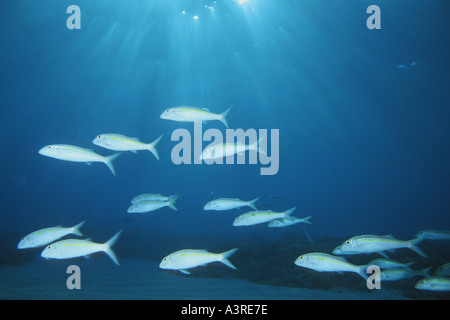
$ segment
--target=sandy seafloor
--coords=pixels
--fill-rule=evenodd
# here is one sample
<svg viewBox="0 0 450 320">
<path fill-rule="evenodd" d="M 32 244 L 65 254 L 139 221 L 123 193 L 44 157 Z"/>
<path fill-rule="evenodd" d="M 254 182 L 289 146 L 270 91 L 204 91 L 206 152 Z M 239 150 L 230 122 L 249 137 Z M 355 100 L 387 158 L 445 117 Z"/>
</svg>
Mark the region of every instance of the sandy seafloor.
<svg viewBox="0 0 450 320">
<path fill-rule="evenodd" d="M 56 299 L 81 299 L 122 300 L 126 299 L 137 300 L 147 299 L 156 300 L 300 300 L 304 299 L 319 300 L 343 299 L 348 300 L 364 300 L 369 299 L 398 300 L 409 299 L 397 291 L 386 288 L 364 292 L 346 291 L 341 288 L 337 291 L 333 290 L 328 291 L 324 290 L 263 285 L 239 279 L 201 278 L 187 276 L 173 272 L 161 271 L 155 262 L 143 260 L 121 260 L 121 266 L 114 265 L 108 258 L 96 257 L 87 260 L 61 261 L 37 261 L 18 266 L 0 268 L 0 299 L 43 299 L 47 300 Z M 69 290 L 66 285 L 66 280 L 71 275 L 66 273 L 66 268 L 73 263 L 79 266 L 81 271 L 81 289 Z"/>
</svg>

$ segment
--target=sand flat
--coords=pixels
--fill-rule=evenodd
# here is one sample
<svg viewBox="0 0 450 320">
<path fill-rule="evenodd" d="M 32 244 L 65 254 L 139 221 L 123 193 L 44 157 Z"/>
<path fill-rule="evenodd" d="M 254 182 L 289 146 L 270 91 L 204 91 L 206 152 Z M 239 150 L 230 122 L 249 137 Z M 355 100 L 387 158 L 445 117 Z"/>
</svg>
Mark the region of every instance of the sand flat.
<svg viewBox="0 0 450 320">
<path fill-rule="evenodd" d="M 364 299 L 392 299 L 407 299 L 396 291 L 385 289 L 363 292 L 341 290 L 334 292 L 324 290 L 262 285 L 244 280 L 236 279 L 203 278 L 188 276 L 172 271 L 160 270 L 157 264 L 151 261 L 143 260 L 121 260 L 121 266 L 116 266 L 107 257 L 94 257 L 90 259 L 77 259 L 69 261 L 43 260 L 16 267 L 6 267 L 0 268 L 0 299 L 79 299 L 88 300 L 93 299 L 104 300 L 117 299 L 122 300 L 126 299 L 137 300 L 145 299 L 152 300 L 297 300 Z M 81 272 L 81 290 L 69 290 L 66 285 L 67 278 L 71 275 L 66 273 L 67 267 L 72 264 L 79 265 Z"/>
</svg>

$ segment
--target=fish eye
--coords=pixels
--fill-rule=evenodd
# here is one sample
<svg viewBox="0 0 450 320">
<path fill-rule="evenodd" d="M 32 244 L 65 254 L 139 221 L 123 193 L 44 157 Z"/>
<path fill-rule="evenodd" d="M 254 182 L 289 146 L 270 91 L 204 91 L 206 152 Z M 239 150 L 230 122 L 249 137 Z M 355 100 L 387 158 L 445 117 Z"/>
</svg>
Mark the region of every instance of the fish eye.
<svg viewBox="0 0 450 320">
<path fill-rule="evenodd" d="M 169 109 L 167 109 L 166 112 L 169 112 Z"/>
<path fill-rule="evenodd" d="M 47 249 L 51 249 L 52 247 L 50 244 L 47 248 Z"/>
<path fill-rule="evenodd" d="M 167 261 L 167 258 L 164 258 L 163 261 Z"/>
<path fill-rule="evenodd" d="M 51 149 L 51 146 L 48 146 L 48 149 Z"/>
<path fill-rule="evenodd" d="M 302 260 L 305 258 L 302 256 L 299 258 Z"/>
<path fill-rule="evenodd" d="M 345 241 L 347 242 L 345 243 L 349 245 L 350 243 L 350 241 Z"/>
<path fill-rule="evenodd" d="M 101 138 L 100 134 L 98 137 L 99 138 Z"/>
</svg>

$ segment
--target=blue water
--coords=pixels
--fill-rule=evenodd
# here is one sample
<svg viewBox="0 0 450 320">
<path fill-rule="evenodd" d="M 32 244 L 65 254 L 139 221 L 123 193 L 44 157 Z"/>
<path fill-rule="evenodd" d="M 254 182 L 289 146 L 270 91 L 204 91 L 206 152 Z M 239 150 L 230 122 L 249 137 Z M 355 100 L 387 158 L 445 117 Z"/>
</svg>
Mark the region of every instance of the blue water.
<svg viewBox="0 0 450 320">
<path fill-rule="evenodd" d="M 234 261 L 237 266 L 251 249 L 266 250 L 272 261 L 282 252 L 295 277 L 307 271 L 292 265 L 295 258 L 306 252 L 296 251 L 294 242 L 308 243 L 303 227 L 315 241 L 307 250 L 319 250 L 322 237 L 336 238 L 325 247 L 331 249 L 351 237 L 363 234 L 391 235 L 404 240 L 413 239 L 416 232 L 425 229 L 450 230 L 450 128 L 449 61 L 450 53 L 448 4 L 445 0 L 422 1 L 347 1 L 250 0 L 241 4 L 232 0 L 202 1 L 138 1 L 16 1 L 3 4 L 0 14 L 1 60 L 0 122 L 2 137 L 0 141 L 2 188 L 0 206 L 0 240 L 5 254 L 0 255 L 0 265 L 13 265 L 41 259 L 39 249 L 18 250 L 14 247 L 24 235 L 41 228 L 59 225 L 72 226 L 84 220 L 83 233 L 97 242 L 104 242 L 119 230 L 124 230 L 115 250 L 120 259 L 133 258 L 158 262 L 166 255 L 179 249 L 194 248 L 220 252 L 236 247 L 245 249 Z M 173 130 L 184 128 L 193 133 L 193 124 L 162 120 L 159 115 L 167 108 L 181 105 L 196 106 L 220 113 L 233 105 L 227 119 L 231 129 L 279 129 L 279 171 L 274 175 L 260 175 L 261 164 L 227 165 L 175 165 L 171 159 L 171 150 L 177 144 L 170 139 Z M 69 144 L 91 149 L 104 156 L 115 152 L 91 144 L 100 133 L 119 133 L 149 142 L 164 134 L 158 147 L 159 161 L 148 151 L 124 152 L 114 163 L 117 176 L 113 176 L 104 164 L 95 163 L 91 166 L 48 158 L 38 154 L 40 148 L 49 144 Z M 312 225 L 300 224 L 285 228 L 267 228 L 266 224 L 247 227 L 232 227 L 233 218 L 246 211 L 204 212 L 203 205 L 212 198 L 237 197 L 246 201 L 260 196 L 259 208 L 283 211 L 296 206 L 295 217 L 311 216 Z M 126 212 L 131 199 L 139 193 L 180 194 L 177 204 L 178 212 L 165 208 L 147 214 L 131 215 Z M 366 27 L 367 7 L 376 3 L 381 9 L 381 30 L 370 30 Z M 450 260 L 448 240 L 424 243 L 424 249 L 439 244 L 432 263 L 444 263 Z M 66 8 L 73 3 L 81 7 L 81 30 L 68 30 Z M 217 120 L 203 124 L 203 129 L 217 128 L 225 134 L 225 126 Z M 411 257 L 426 265 L 427 261 L 411 251 Z M 291 250 L 276 251 L 288 242 L 294 246 Z M 246 279 L 245 275 L 231 274 L 222 268 L 228 276 Z M 108 258 L 95 256 L 89 262 Z M 203 270 L 223 267 L 211 265 Z"/>
</svg>

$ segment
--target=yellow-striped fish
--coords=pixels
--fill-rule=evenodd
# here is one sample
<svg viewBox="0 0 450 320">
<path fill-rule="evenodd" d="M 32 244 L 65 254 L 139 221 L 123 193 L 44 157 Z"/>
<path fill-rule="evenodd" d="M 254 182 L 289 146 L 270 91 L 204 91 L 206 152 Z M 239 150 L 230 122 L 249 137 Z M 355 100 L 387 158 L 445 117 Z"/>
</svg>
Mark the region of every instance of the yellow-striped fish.
<svg viewBox="0 0 450 320">
<path fill-rule="evenodd" d="M 248 151 L 254 151 L 264 155 L 267 153 L 260 147 L 261 142 L 265 137 L 261 137 L 260 139 L 248 145 L 240 143 L 232 143 L 220 144 L 220 143 L 206 146 L 199 158 L 201 160 L 209 160 L 218 159 L 235 155 L 236 154 L 242 154 Z"/>
<path fill-rule="evenodd" d="M 258 224 L 268 222 L 276 219 L 280 219 L 285 218 L 290 219 L 292 213 L 296 210 L 296 206 L 290 209 L 283 212 L 275 212 L 271 210 L 265 210 L 253 211 L 237 216 L 233 222 L 233 226 L 246 226 Z"/>
<path fill-rule="evenodd" d="M 145 143 L 141 142 L 138 138 L 132 138 L 119 134 L 100 134 L 93 140 L 93 144 L 106 148 L 110 150 L 119 151 L 130 151 L 134 153 L 140 150 L 147 150 L 153 153 L 153 154 L 159 161 L 159 155 L 156 149 L 156 145 L 158 144 L 161 139 L 163 135 L 162 135 L 151 143 Z"/>
<path fill-rule="evenodd" d="M 416 289 L 432 291 L 450 291 L 450 278 L 444 277 L 428 277 L 430 278 L 425 278 L 417 282 L 415 286 Z"/>
<path fill-rule="evenodd" d="M 299 256 L 295 261 L 295 264 L 298 266 L 311 269 L 320 272 L 354 272 L 358 274 L 365 279 L 367 279 L 366 271 L 367 267 L 366 265 L 355 265 L 350 263 L 343 258 L 334 256 L 326 253 L 314 252 L 316 253 L 310 253 Z"/>
<path fill-rule="evenodd" d="M 58 241 L 47 246 L 41 254 L 42 257 L 46 259 L 68 259 L 80 257 L 88 257 L 92 254 L 98 252 L 104 252 L 112 259 L 115 264 L 119 265 L 119 262 L 115 254 L 111 248 L 117 240 L 122 230 L 121 230 L 112 237 L 111 239 L 104 243 L 97 243 L 93 242 L 88 239 L 84 240 L 78 239 L 70 239 Z"/>
<path fill-rule="evenodd" d="M 428 267 L 422 270 L 416 270 L 404 268 L 391 268 L 381 271 L 380 276 L 381 281 L 396 281 L 409 278 L 418 277 L 430 277 L 429 271 L 431 270 L 431 267 Z"/>
<path fill-rule="evenodd" d="M 255 206 L 255 202 L 258 201 L 259 197 L 249 201 L 244 201 L 237 198 L 221 198 L 209 201 L 204 207 L 203 209 L 206 210 L 210 210 L 221 211 L 234 209 L 239 208 L 244 206 L 248 206 L 254 209 L 254 210 L 258 210 L 259 209 Z"/>
<path fill-rule="evenodd" d="M 161 119 L 163 119 L 181 122 L 204 122 L 212 120 L 219 120 L 228 128 L 226 117 L 232 107 L 231 105 L 225 112 L 219 114 L 211 112 L 207 109 L 204 109 L 191 106 L 181 106 L 179 107 L 169 108 L 164 111 L 160 116 Z"/>
<path fill-rule="evenodd" d="M 310 216 L 303 218 L 298 218 L 294 217 L 277 219 L 273 220 L 269 222 L 268 227 L 285 227 L 293 225 L 299 223 L 305 223 L 310 224 L 312 223 L 308 220 L 312 217 Z"/>
<path fill-rule="evenodd" d="M 116 175 L 112 161 L 120 155 L 120 152 L 110 156 L 102 156 L 89 149 L 85 149 L 77 146 L 61 144 L 54 144 L 45 146 L 39 150 L 39 154 L 49 157 L 57 159 L 66 161 L 79 162 L 84 162 L 89 165 L 93 162 L 100 162 L 105 163 L 114 175 Z"/>
<path fill-rule="evenodd" d="M 127 211 L 129 213 L 145 213 L 159 209 L 167 206 L 176 211 L 178 211 L 179 210 L 175 207 L 175 203 L 179 197 L 178 195 L 171 195 L 173 196 L 169 196 L 167 200 L 152 200 L 144 199 L 137 202 L 131 203 L 131 204 Z"/>
<path fill-rule="evenodd" d="M 162 270 L 163 269 L 177 270 L 185 274 L 190 274 L 189 269 L 194 268 L 198 266 L 204 266 L 209 263 L 216 262 L 220 262 L 224 264 L 233 269 L 237 268 L 227 259 L 239 249 L 235 248 L 222 253 L 211 253 L 205 250 L 191 249 L 185 249 L 174 252 L 164 258 L 161 262 L 159 266 Z"/>
<path fill-rule="evenodd" d="M 35 231 L 27 235 L 21 239 L 17 246 L 18 249 L 34 248 L 39 247 L 46 245 L 63 237 L 70 234 L 81 236 L 83 235 L 79 229 L 82 227 L 85 222 L 84 221 L 72 227 L 62 227 L 60 226 L 45 228 Z"/>
<path fill-rule="evenodd" d="M 396 239 L 390 235 L 385 236 L 371 235 L 360 235 L 347 240 L 340 246 L 340 250 L 344 253 L 348 251 L 354 253 L 354 252 L 361 253 L 371 253 L 376 252 L 386 257 L 387 257 L 384 251 L 389 251 L 401 248 L 409 248 L 425 258 L 426 254 L 416 245 L 424 239 L 422 238 L 418 238 L 410 240 L 405 241 Z"/>
</svg>

